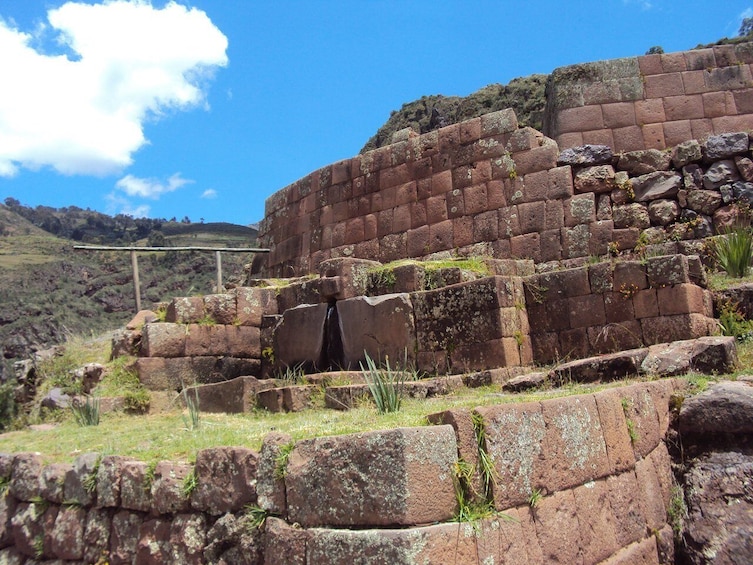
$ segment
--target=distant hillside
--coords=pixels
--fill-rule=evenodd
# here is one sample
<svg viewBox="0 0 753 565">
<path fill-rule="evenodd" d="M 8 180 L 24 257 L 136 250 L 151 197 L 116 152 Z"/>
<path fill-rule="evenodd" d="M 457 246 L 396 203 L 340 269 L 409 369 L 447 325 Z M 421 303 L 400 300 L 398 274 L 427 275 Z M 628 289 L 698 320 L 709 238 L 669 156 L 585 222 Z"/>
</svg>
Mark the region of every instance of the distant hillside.
<svg viewBox="0 0 753 565">
<path fill-rule="evenodd" d="M 409 126 L 419 133 L 425 133 L 442 126 L 463 121 L 491 112 L 508 108 L 513 108 L 521 125 L 530 126 L 541 131 L 545 104 L 545 89 L 548 75 L 536 74 L 514 79 L 507 85 L 491 84 L 465 97 L 436 95 L 424 96 L 418 100 L 404 104 L 400 110 L 393 112 L 388 120 L 366 144 L 362 149 L 362 153 L 391 143 L 392 135 L 396 132 Z M 432 110 L 436 108 L 443 122 L 432 121 Z"/>
<path fill-rule="evenodd" d="M 120 252 L 73 251 L 73 245 L 81 242 L 94 243 L 146 245 L 150 240 L 166 246 L 197 245 L 224 247 L 254 247 L 256 230 L 231 224 L 185 224 L 152 220 L 141 222 L 128 217 L 120 218 L 74 208 L 43 208 L 40 212 L 19 205 L 29 216 L 43 224 L 56 226 L 59 232 L 86 234 L 82 240 L 56 236 L 42 229 L 8 206 L 0 205 L 0 352 L 5 360 L 28 356 L 34 350 L 60 343 L 70 334 L 89 335 L 120 327 L 134 314 L 135 305 L 129 253 Z M 216 274 L 214 254 L 205 252 L 140 253 L 139 260 L 143 307 L 176 296 L 213 293 Z M 244 264 L 251 262 L 252 254 L 228 253 L 222 255 L 225 280 L 240 279 Z M 109 227 L 120 230 L 117 237 L 105 233 Z M 156 229 L 157 221 L 166 233 Z M 146 226 L 153 228 L 145 233 Z"/>
</svg>

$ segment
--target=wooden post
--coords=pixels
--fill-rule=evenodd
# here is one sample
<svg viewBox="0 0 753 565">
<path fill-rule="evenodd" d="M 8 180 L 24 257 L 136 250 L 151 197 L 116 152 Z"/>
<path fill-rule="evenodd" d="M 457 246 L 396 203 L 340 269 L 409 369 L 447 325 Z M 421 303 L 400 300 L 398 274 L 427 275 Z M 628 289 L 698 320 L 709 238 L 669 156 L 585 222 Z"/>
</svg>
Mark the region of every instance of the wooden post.
<svg viewBox="0 0 753 565">
<path fill-rule="evenodd" d="M 136 312 L 139 312 L 141 309 L 140 286 L 138 264 L 137 257 L 135 248 L 130 250 L 132 267 L 134 288 L 136 304 Z"/>
<path fill-rule="evenodd" d="M 222 268 L 221 255 L 221 251 L 216 251 L 216 266 L 217 288 L 217 292 L 218 294 L 222 292 Z"/>
</svg>

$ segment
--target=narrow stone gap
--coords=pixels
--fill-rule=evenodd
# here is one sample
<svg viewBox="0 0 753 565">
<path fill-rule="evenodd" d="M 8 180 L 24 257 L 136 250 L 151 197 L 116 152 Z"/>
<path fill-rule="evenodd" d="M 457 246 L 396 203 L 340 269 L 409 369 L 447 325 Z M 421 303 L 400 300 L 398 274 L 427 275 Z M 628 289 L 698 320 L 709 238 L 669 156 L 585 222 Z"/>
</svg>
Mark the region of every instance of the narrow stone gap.
<svg viewBox="0 0 753 565">
<path fill-rule="evenodd" d="M 331 299 L 328 304 L 325 318 L 324 331 L 322 350 L 319 362 L 320 369 L 328 371 L 342 370 L 344 365 L 344 353 L 339 316 L 335 299 Z"/>
</svg>

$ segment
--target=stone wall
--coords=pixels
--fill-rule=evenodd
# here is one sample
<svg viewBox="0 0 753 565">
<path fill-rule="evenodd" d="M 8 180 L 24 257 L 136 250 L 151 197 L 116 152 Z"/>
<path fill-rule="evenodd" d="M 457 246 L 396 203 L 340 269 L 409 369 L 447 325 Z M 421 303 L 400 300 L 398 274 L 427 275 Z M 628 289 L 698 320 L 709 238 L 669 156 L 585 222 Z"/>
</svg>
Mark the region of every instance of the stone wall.
<svg viewBox="0 0 753 565">
<path fill-rule="evenodd" d="M 80 455 L 73 464 L 44 464 L 38 454 L 0 454 L 0 475 L 5 486 L 0 502 L 0 561 L 7 563 L 73 562 L 80 563 L 182 563 L 284 564 L 488 562 L 520 564 L 562 561 L 585 563 L 672 563 L 672 533 L 666 521 L 673 483 L 669 455 L 664 443 L 670 420 L 669 399 L 682 381 L 656 380 L 579 396 L 440 413 L 429 417 L 436 425 L 297 441 L 274 431 L 264 439 L 260 453 L 242 447 L 218 447 L 199 451 L 195 463 L 161 462 L 155 465 L 118 456 Z M 495 468 L 488 492 L 472 488 L 473 477 L 458 473 L 460 459 L 472 465 L 480 459 L 479 444 Z M 465 500 L 487 501 L 500 513 L 471 524 L 454 522 L 461 491 Z M 250 527 L 253 515 L 267 518 L 261 529 Z"/>
<path fill-rule="evenodd" d="M 527 258 L 539 263 L 565 262 L 624 251 L 645 249 L 645 245 L 663 243 L 660 253 L 699 253 L 693 241 L 707 237 L 733 222 L 738 210 L 753 203 L 753 169 L 747 132 L 733 132 L 706 137 L 705 141 L 686 140 L 671 151 L 641 150 L 615 155 L 607 145 L 588 145 L 559 151 L 557 144 L 530 128 L 515 129 L 515 116 L 508 110 L 414 137 L 317 171 L 267 199 L 267 214 L 260 231 L 263 244 L 271 248 L 266 274 L 286 276 L 316 272 L 320 263 L 334 257 L 352 257 L 387 262 L 399 259 L 445 256 L 486 255 L 500 259 Z"/>
<path fill-rule="evenodd" d="M 544 131 L 564 149 L 585 144 L 604 144 L 614 148 L 615 152 L 668 148 L 690 139 L 702 139 L 709 135 L 733 131 L 746 131 L 753 128 L 753 43 L 742 43 L 674 53 L 659 54 L 582 64 L 556 69 L 550 77 L 547 88 L 547 106 Z"/>
</svg>

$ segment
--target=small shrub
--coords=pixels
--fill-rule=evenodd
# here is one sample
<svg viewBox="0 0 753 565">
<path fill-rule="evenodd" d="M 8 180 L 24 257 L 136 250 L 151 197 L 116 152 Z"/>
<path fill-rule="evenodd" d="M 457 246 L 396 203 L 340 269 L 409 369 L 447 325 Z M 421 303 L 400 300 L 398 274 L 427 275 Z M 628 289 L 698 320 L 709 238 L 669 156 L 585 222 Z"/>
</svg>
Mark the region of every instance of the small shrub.
<svg viewBox="0 0 753 565">
<path fill-rule="evenodd" d="M 367 368 L 360 364 L 362 370 L 368 387 L 376 405 L 379 414 L 397 412 L 400 408 L 404 391 L 404 374 L 400 371 L 393 371 L 390 367 L 388 358 L 385 363 L 385 369 L 378 368 L 374 360 L 365 352 L 365 356 Z"/>
<path fill-rule="evenodd" d="M 749 273 L 751 261 L 753 257 L 753 234 L 749 228 L 739 227 L 731 230 L 715 241 L 714 250 L 714 255 L 716 260 L 729 277 L 741 278 L 745 276 Z"/>
<path fill-rule="evenodd" d="M 739 305 L 728 299 L 717 302 L 717 308 L 719 312 L 719 319 L 718 324 L 722 335 L 729 336 L 733 336 L 740 341 L 746 341 L 753 337 L 753 321 L 747 320 L 739 310 Z"/>
<path fill-rule="evenodd" d="M 198 484 L 196 475 L 195 470 L 192 469 L 185 477 L 182 484 L 182 492 L 183 496 L 187 498 L 190 497 L 193 492 L 196 488 Z"/>
<path fill-rule="evenodd" d="M 287 466 L 289 458 L 295 446 L 295 442 L 291 441 L 281 447 L 275 459 L 274 477 L 279 480 L 284 479 L 287 473 Z"/>
<path fill-rule="evenodd" d="M 258 530 L 264 526 L 268 513 L 265 509 L 255 505 L 247 505 L 245 508 L 249 528 L 253 530 Z"/>
<path fill-rule="evenodd" d="M 74 400 L 71 404 L 71 409 L 76 423 L 80 426 L 97 426 L 100 421 L 100 403 L 99 398 L 91 396 L 86 396 L 86 398 L 83 402 L 79 399 Z"/>
</svg>

